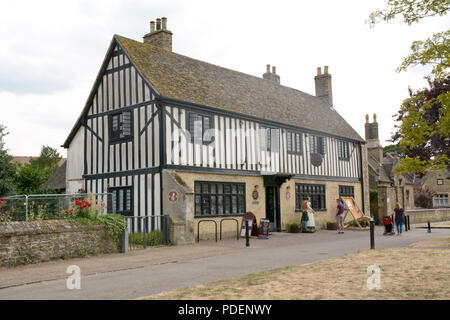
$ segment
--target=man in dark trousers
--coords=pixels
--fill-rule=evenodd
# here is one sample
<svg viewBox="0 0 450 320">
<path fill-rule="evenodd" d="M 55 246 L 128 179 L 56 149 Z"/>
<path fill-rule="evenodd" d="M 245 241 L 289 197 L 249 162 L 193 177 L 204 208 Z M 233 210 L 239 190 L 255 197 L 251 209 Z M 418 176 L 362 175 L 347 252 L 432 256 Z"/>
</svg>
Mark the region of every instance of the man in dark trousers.
<svg viewBox="0 0 450 320">
<path fill-rule="evenodd" d="M 344 206 L 343 202 L 339 199 L 336 199 L 337 204 L 336 213 L 336 221 L 338 229 L 338 234 L 342 234 L 344 233 L 343 216 L 344 210 Z"/>
</svg>

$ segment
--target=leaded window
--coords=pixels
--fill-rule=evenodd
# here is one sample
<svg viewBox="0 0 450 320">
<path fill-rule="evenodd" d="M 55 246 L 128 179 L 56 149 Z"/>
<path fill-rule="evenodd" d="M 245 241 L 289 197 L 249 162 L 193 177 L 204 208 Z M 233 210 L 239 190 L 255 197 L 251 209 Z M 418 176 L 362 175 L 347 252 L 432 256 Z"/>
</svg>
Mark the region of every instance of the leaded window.
<svg viewBox="0 0 450 320">
<path fill-rule="evenodd" d="M 308 198 L 308 196 L 311 197 L 311 207 L 315 210 L 326 210 L 326 200 L 325 185 L 317 184 L 306 184 L 296 183 L 295 186 L 296 206 L 296 210 L 302 210 L 302 202 Z"/>
<path fill-rule="evenodd" d="M 113 212 L 124 215 L 129 216 L 133 216 L 132 192 L 132 187 L 108 187 L 108 192 L 112 194 L 109 203 L 108 207 L 110 207 Z"/>
<path fill-rule="evenodd" d="M 188 118 L 188 130 L 191 136 L 191 142 L 201 144 L 207 144 L 211 143 L 214 139 L 214 135 L 211 129 L 214 129 L 212 116 L 191 112 L 190 111 Z"/>
<path fill-rule="evenodd" d="M 348 186 L 340 185 L 339 188 L 339 197 L 353 197 L 354 199 L 354 187 L 352 186 Z"/>
<path fill-rule="evenodd" d="M 109 116 L 109 127 L 110 125 L 109 138 L 110 142 L 120 142 L 126 140 L 132 139 L 132 115 L 131 111 L 125 111 L 121 112 L 115 113 Z"/>
<path fill-rule="evenodd" d="M 310 138 L 310 153 L 317 153 L 323 155 L 325 154 L 325 138 L 322 136 L 311 135 Z"/>
<path fill-rule="evenodd" d="M 233 215 L 240 215 L 246 213 L 245 183 L 212 182 L 199 181 L 195 181 L 194 191 L 195 193 L 195 216 L 199 216 L 203 217 L 208 216 Z"/>
<path fill-rule="evenodd" d="M 288 154 L 301 154 L 302 152 L 302 137 L 300 133 L 292 132 L 287 130 L 286 134 L 287 140 L 286 139 L 287 145 L 287 150 Z"/>
<path fill-rule="evenodd" d="M 261 125 L 260 128 L 260 142 L 261 150 L 263 151 L 274 152 L 278 152 L 279 150 L 279 129 L 268 127 Z"/>
<path fill-rule="evenodd" d="M 350 156 L 349 148 L 349 144 L 347 141 L 339 140 L 338 143 L 338 155 L 339 159 L 344 160 L 349 160 Z"/>
</svg>

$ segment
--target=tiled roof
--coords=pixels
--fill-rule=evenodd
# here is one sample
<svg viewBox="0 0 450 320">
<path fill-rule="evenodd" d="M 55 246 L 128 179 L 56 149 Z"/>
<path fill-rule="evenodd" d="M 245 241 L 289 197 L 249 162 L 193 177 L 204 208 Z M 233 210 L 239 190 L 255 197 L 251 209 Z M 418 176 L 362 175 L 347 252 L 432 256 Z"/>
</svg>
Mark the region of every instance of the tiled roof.
<svg viewBox="0 0 450 320">
<path fill-rule="evenodd" d="M 283 86 L 272 81 L 239 72 L 170 52 L 149 44 L 146 44 L 117 35 L 115 37 L 129 56 L 131 60 L 161 96 L 239 113 L 290 125 L 314 130 L 363 142 L 364 141 L 354 129 L 323 99 L 289 87 Z"/>
<path fill-rule="evenodd" d="M 38 158 L 35 156 L 13 156 L 12 163 L 17 162 L 23 165 L 29 164 L 31 159 L 33 159 Z M 58 166 L 60 166 L 68 159 L 66 158 L 61 158 L 61 159 L 58 164 Z"/>
<path fill-rule="evenodd" d="M 42 187 L 43 190 L 49 189 L 54 190 L 58 190 L 65 189 L 66 187 L 66 166 L 67 162 L 68 161 L 64 160 L 63 164 L 57 169 L 53 176 L 49 178 L 49 179 Z"/>
</svg>

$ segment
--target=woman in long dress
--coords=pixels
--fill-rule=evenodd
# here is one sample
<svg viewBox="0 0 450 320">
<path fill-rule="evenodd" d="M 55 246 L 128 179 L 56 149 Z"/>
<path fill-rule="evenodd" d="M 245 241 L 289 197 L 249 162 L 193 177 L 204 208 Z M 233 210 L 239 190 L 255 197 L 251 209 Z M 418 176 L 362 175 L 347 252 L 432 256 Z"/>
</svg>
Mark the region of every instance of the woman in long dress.
<svg viewBox="0 0 450 320">
<path fill-rule="evenodd" d="M 314 217 L 315 211 L 312 209 L 311 204 L 311 197 L 308 197 L 307 200 L 307 208 L 308 216 L 307 229 L 310 230 L 315 230 L 315 224 Z"/>
</svg>

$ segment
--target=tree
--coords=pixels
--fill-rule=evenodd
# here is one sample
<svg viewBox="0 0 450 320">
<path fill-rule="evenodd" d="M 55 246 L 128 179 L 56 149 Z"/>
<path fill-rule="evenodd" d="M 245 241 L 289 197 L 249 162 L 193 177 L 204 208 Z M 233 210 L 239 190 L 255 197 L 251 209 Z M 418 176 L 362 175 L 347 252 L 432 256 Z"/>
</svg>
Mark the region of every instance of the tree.
<svg viewBox="0 0 450 320">
<path fill-rule="evenodd" d="M 399 166 L 395 168 L 396 172 L 402 173 L 411 172 L 423 174 L 430 168 L 437 168 L 444 169 L 446 166 L 450 168 L 449 160 L 450 156 L 450 141 L 449 137 L 450 127 L 450 114 L 448 111 L 450 103 L 450 76 L 443 81 L 435 79 L 433 82 L 428 78 L 429 87 L 414 92 L 410 89 L 410 98 L 404 100 L 400 109 L 395 116 L 395 121 L 400 124 L 396 126 L 397 130 L 392 136 L 392 142 L 398 142 L 405 150 L 405 156 L 401 161 Z"/>
<path fill-rule="evenodd" d="M 396 126 L 397 130 L 392 137 L 392 142 L 398 142 L 405 150 L 405 157 L 401 159 L 400 165 L 395 168 L 395 172 L 404 174 L 408 172 L 422 174 L 432 168 L 450 168 L 449 162 L 450 154 L 449 147 L 450 115 L 448 111 L 450 102 L 449 85 L 450 49 L 450 30 L 437 33 L 424 41 L 414 41 L 411 47 L 411 54 L 403 60 L 402 64 L 397 68 L 397 72 L 405 71 L 411 67 L 419 65 L 432 67 L 431 75 L 427 76 L 429 87 L 413 92 L 410 88 L 410 97 L 404 100 L 398 112 L 394 117 L 400 124 Z M 383 21 L 388 22 L 400 16 L 403 18 L 403 22 L 409 25 L 420 22 L 422 19 L 435 16 L 444 16 L 450 9 L 450 0 L 387 0 L 387 9 L 383 10 L 378 9 L 370 14 L 368 21 L 372 28 L 376 24 Z"/>
<path fill-rule="evenodd" d="M 403 147 L 402 147 L 398 144 L 392 144 L 384 147 L 383 148 L 383 156 L 386 156 L 387 153 L 393 153 L 399 157 L 402 158 L 404 155 L 405 151 Z"/>
<path fill-rule="evenodd" d="M 16 188 L 14 182 L 15 177 L 16 169 L 15 165 L 11 163 L 12 156 L 8 154 L 7 148 L 5 150 L 5 145 L 4 138 L 8 133 L 5 126 L 0 125 L 0 195 L 5 196 L 14 193 Z"/>
<path fill-rule="evenodd" d="M 40 189 L 45 182 L 55 173 L 58 168 L 58 164 L 61 159 L 61 155 L 57 151 L 57 150 L 48 146 L 42 146 L 39 157 L 30 160 L 29 164 L 19 166 L 19 171 L 17 175 L 16 182 L 17 186 L 21 193 L 27 194 L 31 194 L 42 191 Z"/>
</svg>

